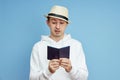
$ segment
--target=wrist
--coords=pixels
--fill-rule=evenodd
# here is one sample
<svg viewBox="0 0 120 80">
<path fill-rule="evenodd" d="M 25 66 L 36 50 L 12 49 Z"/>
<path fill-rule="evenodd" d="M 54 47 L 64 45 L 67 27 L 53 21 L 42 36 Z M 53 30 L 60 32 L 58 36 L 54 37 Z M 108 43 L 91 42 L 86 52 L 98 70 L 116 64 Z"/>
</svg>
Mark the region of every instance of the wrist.
<svg viewBox="0 0 120 80">
<path fill-rule="evenodd" d="M 72 70 L 72 66 L 70 66 L 67 70 L 66 68 L 66 72 L 70 72 Z"/>
</svg>

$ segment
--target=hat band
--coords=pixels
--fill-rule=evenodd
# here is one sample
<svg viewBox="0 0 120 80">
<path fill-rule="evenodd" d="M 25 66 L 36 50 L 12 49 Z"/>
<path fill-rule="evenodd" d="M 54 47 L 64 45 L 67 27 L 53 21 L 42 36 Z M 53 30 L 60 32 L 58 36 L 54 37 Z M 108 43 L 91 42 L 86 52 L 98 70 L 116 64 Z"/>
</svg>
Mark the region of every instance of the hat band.
<svg viewBox="0 0 120 80">
<path fill-rule="evenodd" d="M 49 13 L 48 16 L 53 16 L 57 17 L 62 18 L 68 21 L 68 18 L 64 16 L 52 13 Z"/>
</svg>

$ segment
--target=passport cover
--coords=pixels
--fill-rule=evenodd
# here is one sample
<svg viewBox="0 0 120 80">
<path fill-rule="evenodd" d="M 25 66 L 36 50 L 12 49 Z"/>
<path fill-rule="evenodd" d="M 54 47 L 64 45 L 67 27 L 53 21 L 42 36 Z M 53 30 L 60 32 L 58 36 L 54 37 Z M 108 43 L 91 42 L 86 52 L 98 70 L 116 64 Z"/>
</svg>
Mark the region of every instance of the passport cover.
<svg viewBox="0 0 120 80">
<path fill-rule="evenodd" d="M 54 59 L 65 58 L 69 58 L 70 48 L 70 46 L 60 48 L 56 48 L 49 46 L 47 46 L 47 59 L 49 60 Z"/>
</svg>

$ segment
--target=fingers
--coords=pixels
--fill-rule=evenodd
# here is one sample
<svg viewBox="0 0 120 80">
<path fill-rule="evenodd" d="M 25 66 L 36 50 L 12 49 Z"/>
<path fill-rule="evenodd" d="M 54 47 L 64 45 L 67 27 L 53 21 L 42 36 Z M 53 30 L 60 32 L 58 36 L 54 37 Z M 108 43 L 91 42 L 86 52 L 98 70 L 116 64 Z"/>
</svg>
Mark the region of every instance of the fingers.
<svg viewBox="0 0 120 80">
<path fill-rule="evenodd" d="M 50 60 L 49 65 L 49 69 L 51 73 L 54 73 L 58 68 L 59 70 L 59 66 L 63 67 L 66 71 L 66 72 L 70 72 L 70 71 L 72 68 L 71 61 L 69 59 L 65 58 L 59 58 L 61 59 L 56 59 Z"/>
<path fill-rule="evenodd" d="M 58 68 L 59 66 L 59 60 L 53 59 L 55 60 L 51 60 L 50 62 L 50 66 L 53 68 Z"/>
<path fill-rule="evenodd" d="M 69 64 L 69 60 L 67 59 L 60 59 L 60 65 L 63 67 L 67 67 Z"/>
<path fill-rule="evenodd" d="M 51 73 L 54 73 L 59 67 L 60 60 L 56 59 L 52 59 L 54 60 L 50 60 L 49 65 L 49 69 Z"/>
<path fill-rule="evenodd" d="M 69 59 L 65 58 L 60 58 L 60 66 L 64 68 L 67 72 L 70 72 L 71 68 L 72 70 L 71 61 Z"/>
</svg>

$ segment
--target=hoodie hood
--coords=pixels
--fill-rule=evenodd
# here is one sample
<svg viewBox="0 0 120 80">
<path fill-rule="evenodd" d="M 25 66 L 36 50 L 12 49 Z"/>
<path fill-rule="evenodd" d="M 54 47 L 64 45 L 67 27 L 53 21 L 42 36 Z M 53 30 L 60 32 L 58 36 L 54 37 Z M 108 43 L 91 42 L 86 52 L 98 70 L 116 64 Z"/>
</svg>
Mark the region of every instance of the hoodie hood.
<svg viewBox="0 0 120 80">
<path fill-rule="evenodd" d="M 61 47 L 66 45 L 64 44 L 69 41 L 70 39 L 71 41 L 71 35 L 69 34 L 65 34 L 63 38 L 64 39 L 62 39 L 57 42 L 53 40 L 53 39 L 48 36 L 46 36 L 42 35 L 41 37 L 41 41 L 43 41 L 47 43 L 47 45 L 49 45 L 51 46 L 58 47 L 54 45 L 59 45 L 59 48 L 61 44 Z"/>
</svg>

